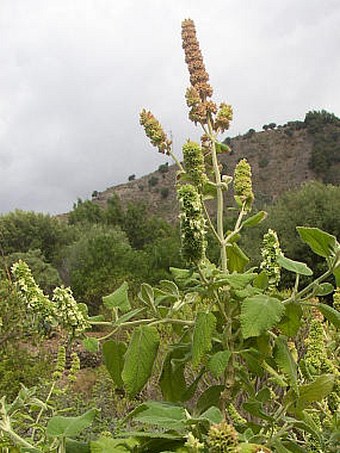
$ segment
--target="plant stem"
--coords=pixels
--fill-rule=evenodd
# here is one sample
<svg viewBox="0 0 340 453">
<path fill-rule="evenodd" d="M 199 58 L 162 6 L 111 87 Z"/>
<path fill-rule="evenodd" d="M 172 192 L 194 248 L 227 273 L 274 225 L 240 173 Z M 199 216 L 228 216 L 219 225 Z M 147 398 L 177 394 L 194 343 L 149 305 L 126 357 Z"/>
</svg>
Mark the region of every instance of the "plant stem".
<svg viewBox="0 0 340 453">
<path fill-rule="evenodd" d="M 208 224 L 217 241 L 219 242 L 220 246 L 223 244 L 220 237 L 217 232 L 211 220 L 209 213 L 203 200 L 203 197 L 201 197 L 201 202 L 204 212 L 206 218 L 208 222 Z"/>
<path fill-rule="evenodd" d="M 223 208 L 224 210 L 223 201 L 223 193 L 221 175 L 217 158 L 216 141 L 215 135 L 214 135 L 210 117 L 208 117 L 208 125 L 209 135 L 212 142 L 212 160 L 216 186 L 217 192 L 217 230 L 217 234 L 219 238 L 220 246 L 220 253 L 221 267 L 223 272 L 228 272 L 227 265 L 227 261 L 226 244 L 224 240 L 223 215 Z"/>
<path fill-rule="evenodd" d="M 312 290 L 314 286 L 318 284 L 324 280 L 332 274 L 332 270 L 330 269 L 323 274 L 312 282 L 307 286 L 299 292 L 293 295 L 287 299 L 283 301 L 283 304 L 287 304 L 292 301 L 300 299 L 307 294 L 311 290 Z"/>
<path fill-rule="evenodd" d="M 53 393 L 56 383 L 56 381 L 54 381 L 51 386 L 50 390 L 47 397 L 45 401 L 46 406 Z M 37 426 L 43 413 L 45 409 L 45 408 L 42 407 L 39 413 L 35 422 L 36 427 Z M 36 432 L 36 428 L 37 427 L 33 428 L 31 437 L 32 441 L 34 441 L 34 437 Z"/>
</svg>

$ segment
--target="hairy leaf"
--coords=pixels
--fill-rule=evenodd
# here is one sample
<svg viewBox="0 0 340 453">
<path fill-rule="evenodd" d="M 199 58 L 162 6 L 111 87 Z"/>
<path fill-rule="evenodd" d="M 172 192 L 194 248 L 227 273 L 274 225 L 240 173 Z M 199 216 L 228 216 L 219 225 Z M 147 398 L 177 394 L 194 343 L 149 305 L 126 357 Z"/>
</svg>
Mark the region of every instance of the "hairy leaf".
<svg viewBox="0 0 340 453">
<path fill-rule="evenodd" d="M 287 344 L 287 339 L 283 336 L 278 336 L 275 341 L 274 358 L 280 370 L 287 376 L 292 387 L 296 389 L 297 381 L 297 366 L 294 360 Z"/>
<path fill-rule="evenodd" d="M 185 408 L 175 405 L 169 403 L 159 402 L 146 402 L 138 408 L 140 409 L 133 418 L 138 421 L 143 423 L 155 425 L 163 428 L 170 429 L 180 429 L 185 427 L 185 423 L 187 419 L 186 412 Z"/>
<path fill-rule="evenodd" d="M 326 258 L 331 256 L 334 252 L 337 242 L 336 237 L 317 228 L 309 227 L 297 227 L 297 230 L 302 240 L 309 245 L 313 252 L 321 256 Z"/>
<path fill-rule="evenodd" d="M 262 333 L 276 325 L 283 316 L 285 308 L 281 301 L 263 294 L 248 298 L 243 301 L 241 308 L 241 313 L 240 317 L 242 334 L 246 338 L 262 335 Z"/>
<path fill-rule="evenodd" d="M 182 344 L 173 345 L 165 357 L 159 382 L 163 397 L 165 400 L 173 402 L 182 401 L 186 391 L 186 381 L 184 375 L 185 366 L 191 357 L 191 347 L 190 343 L 185 344 L 181 343 Z"/>
<path fill-rule="evenodd" d="M 54 437 L 74 437 L 78 435 L 81 431 L 91 425 L 97 413 L 97 409 L 92 409 L 79 416 L 75 417 L 55 416 L 50 419 L 47 425 L 47 435 Z"/>
<path fill-rule="evenodd" d="M 208 368 L 211 372 L 216 378 L 220 377 L 223 373 L 228 363 L 231 356 L 231 352 L 227 350 L 223 351 L 220 351 L 213 355 L 210 359 L 208 363 Z"/>
<path fill-rule="evenodd" d="M 92 353 L 94 353 L 98 352 L 99 348 L 99 343 L 98 339 L 91 337 L 86 337 L 82 342 L 84 348 L 88 351 Z"/>
<path fill-rule="evenodd" d="M 252 227 L 257 225 L 263 221 L 267 216 L 267 212 L 263 211 L 259 211 L 259 212 L 250 217 L 244 221 L 242 225 L 245 227 Z"/>
<path fill-rule="evenodd" d="M 280 256 L 279 254 L 277 261 L 280 266 L 285 269 L 291 272 L 295 272 L 297 274 L 309 276 L 313 275 L 313 271 L 304 263 L 292 260 L 288 258 L 281 254 Z"/>
<path fill-rule="evenodd" d="M 128 283 L 124 282 L 119 288 L 109 295 L 103 297 L 103 303 L 107 308 L 111 309 L 117 307 L 120 311 L 124 313 L 130 310 L 131 308 L 128 297 Z"/>
<path fill-rule="evenodd" d="M 315 305 L 315 306 L 325 317 L 328 321 L 332 323 L 337 329 L 340 329 L 340 312 L 333 308 L 325 304 L 319 303 Z"/>
<path fill-rule="evenodd" d="M 194 366 L 197 366 L 204 355 L 207 352 L 211 349 L 212 336 L 215 329 L 216 323 L 216 318 L 212 313 L 198 312 L 196 320 L 193 334 L 192 347 L 192 361 Z"/>
<path fill-rule="evenodd" d="M 226 250 L 228 259 L 228 269 L 232 272 L 243 272 L 246 265 L 249 261 L 249 259 L 247 256 L 236 243 L 232 243 L 234 244 L 228 246 Z"/>
<path fill-rule="evenodd" d="M 144 386 L 151 374 L 152 369 L 157 353 L 159 345 L 159 336 L 157 331 L 154 327 L 146 326 L 139 326 L 134 331 L 131 338 L 128 349 L 125 355 L 125 361 L 122 373 L 122 378 L 126 388 L 130 396 L 136 395 Z"/>
<path fill-rule="evenodd" d="M 282 319 L 278 325 L 278 327 L 283 334 L 289 337 L 296 335 L 298 331 L 301 326 L 301 320 L 303 312 L 301 306 L 295 302 L 291 302 L 285 305 L 285 313 Z"/>
<path fill-rule="evenodd" d="M 224 385 L 216 385 L 209 387 L 202 393 L 197 402 L 196 407 L 197 410 L 199 414 L 200 414 L 206 411 L 209 407 L 214 406 L 218 406 L 219 404 L 221 394 L 225 388 Z"/>
<path fill-rule="evenodd" d="M 121 376 L 124 364 L 124 356 L 127 348 L 125 343 L 113 340 L 109 340 L 104 343 L 102 349 L 103 349 L 104 363 L 111 377 L 115 384 L 119 387 L 123 387 L 124 383 Z"/>
</svg>

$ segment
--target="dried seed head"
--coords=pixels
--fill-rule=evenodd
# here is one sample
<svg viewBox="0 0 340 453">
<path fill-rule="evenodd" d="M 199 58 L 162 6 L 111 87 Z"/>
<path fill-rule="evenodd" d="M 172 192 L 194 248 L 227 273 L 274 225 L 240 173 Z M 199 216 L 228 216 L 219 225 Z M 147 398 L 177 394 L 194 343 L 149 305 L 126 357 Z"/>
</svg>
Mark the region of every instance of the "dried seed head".
<svg viewBox="0 0 340 453">
<path fill-rule="evenodd" d="M 230 122 L 233 118 L 233 111 L 231 105 L 229 105 L 225 103 L 221 103 L 218 110 L 216 118 L 215 125 L 216 131 L 217 129 L 221 132 L 223 132 L 229 128 Z"/>
<path fill-rule="evenodd" d="M 194 23 L 191 19 L 187 19 L 182 22 L 182 44 L 185 54 L 185 60 L 188 66 L 191 84 L 198 92 L 201 100 L 205 101 L 207 96 L 212 96 L 212 87 L 208 84 L 209 76 L 205 68 L 205 67 L 202 55 L 196 35 L 196 31 Z"/>
<path fill-rule="evenodd" d="M 146 134 L 150 141 L 153 146 L 157 147 L 160 153 L 170 155 L 172 142 L 173 141 L 169 140 L 162 127 L 160 123 L 154 116 L 150 111 L 143 109 L 140 114 L 140 123 L 144 128 Z"/>
</svg>

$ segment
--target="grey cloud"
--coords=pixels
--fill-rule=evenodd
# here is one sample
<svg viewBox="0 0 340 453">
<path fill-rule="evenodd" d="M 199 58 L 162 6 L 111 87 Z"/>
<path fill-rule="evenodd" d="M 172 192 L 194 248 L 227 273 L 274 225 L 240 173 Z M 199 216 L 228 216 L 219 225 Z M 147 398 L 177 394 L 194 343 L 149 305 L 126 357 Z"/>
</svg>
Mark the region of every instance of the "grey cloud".
<svg viewBox="0 0 340 453">
<path fill-rule="evenodd" d="M 188 84 L 188 78 L 181 49 L 180 26 L 182 18 L 191 17 L 195 20 L 206 63 L 218 101 L 225 100 L 234 105 L 235 119 L 230 134 L 242 133 L 251 127 L 259 128 L 267 121 L 282 122 L 303 117 L 307 110 L 324 108 L 339 114 L 340 100 L 337 95 L 340 66 L 338 58 L 340 6 L 338 1 L 288 0 L 284 2 L 265 0 L 217 0 L 213 2 L 180 0 L 164 1 L 149 0 L 114 2 L 107 0 L 2 0 L 0 7 L 0 146 L 0 213 L 16 208 L 40 210 L 55 213 L 70 209 L 77 197 L 89 197 L 94 189 L 99 190 L 126 181 L 129 174 L 142 175 L 157 168 L 163 159 L 148 143 L 138 123 L 138 112 L 144 107 L 151 109 L 173 135 L 178 153 L 185 138 L 200 136 L 188 120 L 183 95 Z"/>
</svg>

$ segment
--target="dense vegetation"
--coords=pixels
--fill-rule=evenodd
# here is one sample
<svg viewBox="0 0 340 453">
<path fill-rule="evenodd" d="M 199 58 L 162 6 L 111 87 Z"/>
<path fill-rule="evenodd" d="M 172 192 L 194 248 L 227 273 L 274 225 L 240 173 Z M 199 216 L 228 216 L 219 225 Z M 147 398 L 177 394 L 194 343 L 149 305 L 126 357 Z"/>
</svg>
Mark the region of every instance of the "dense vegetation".
<svg viewBox="0 0 340 453">
<path fill-rule="evenodd" d="M 179 169 L 177 191 L 180 208 L 181 259 L 174 229 L 159 218 L 148 218 L 144 206 L 121 206 L 116 196 L 110 200 L 106 210 L 88 201 L 78 200 L 66 223 L 45 215 L 18 211 L 0 217 L 2 264 L 0 279 L 0 337 L 1 353 L 0 446 L 3 451 L 70 453 L 138 452 L 206 452 L 269 453 L 336 452 L 339 438 L 340 369 L 337 362 L 340 321 L 340 245 L 335 236 L 339 231 L 339 188 L 313 183 L 285 195 L 271 207 L 269 221 L 265 211 L 255 209 L 251 169 L 246 159 L 240 159 L 232 176 L 222 175 L 218 155 L 229 150 L 217 137 L 227 129 L 232 118 L 232 107 L 223 102 L 218 107 L 212 99 L 212 90 L 200 50 L 193 21 L 189 19 L 182 22 L 182 40 L 190 75 L 190 86 L 186 94 L 189 118 L 204 131 L 201 144 L 188 140 L 183 146 L 183 163 L 173 153 L 172 144 L 151 111 L 142 110 L 139 120 L 151 142 L 160 152 L 173 158 Z M 225 216 L 225 198 L 231 184 L 235 205 L 230 216 Z M 208 199 L 216 202 L 216 216 L 212 218 L 206 205 Z M 286 272 L 294 278 L 285 280 L 286 288 L 279 287 Z M 60 285 L 61 281 L 71 284 L 72 289 Z M 106 369 L 97 366 L 102 358 Z"/>
</svg>

